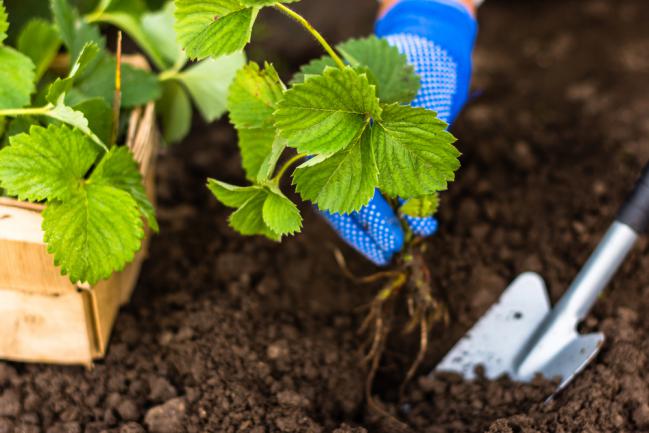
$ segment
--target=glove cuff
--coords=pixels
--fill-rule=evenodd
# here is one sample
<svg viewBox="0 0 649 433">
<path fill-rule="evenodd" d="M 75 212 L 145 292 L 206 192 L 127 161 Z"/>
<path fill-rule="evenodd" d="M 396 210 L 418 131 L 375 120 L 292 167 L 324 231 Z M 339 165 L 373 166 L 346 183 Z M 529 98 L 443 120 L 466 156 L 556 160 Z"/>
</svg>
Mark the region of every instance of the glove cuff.
<svg viewBox="0 0 649 433">
<path fill-rule="evenodd" d="M 452 2 L 464 5 L 471 14 L 471 15 L 475 17 L 478 8 L 485 0 L 449 0 Z M 380 6 L 379 10 L 378 19 L 382 18 L 393 6 L 402 0 L 379 0 Z"/>
<path fill-rule="evenodd" d="M 471 56 L 477 32 L 477 23 L 475 19 L 466 8 L 455 0 L 401 0 L 392 7 L 376 24 L 375 32 L 377 36 L 382 37 L 405 35 L 413 35 L 427 40 L 442 48 L 452 59 L 457 67 L 458 92 L 453 98 L 449 123 L 454 119 L 461 109 L 468 96 L 468 91 L 471 74 Z"/>
<path fill-rule="evenodd" d="M 466 8 L 455 0 L 402 0 L 388 10 L 386 14 L 376 22 L 375 32 L 377 36 L 384 37 L 392 34 L 409 33 L 424 37 L 443 47 L 452 55 L 459 59 L 470 57 L 477 33 L 477 23 L 475 19 Z"/>
</svg>

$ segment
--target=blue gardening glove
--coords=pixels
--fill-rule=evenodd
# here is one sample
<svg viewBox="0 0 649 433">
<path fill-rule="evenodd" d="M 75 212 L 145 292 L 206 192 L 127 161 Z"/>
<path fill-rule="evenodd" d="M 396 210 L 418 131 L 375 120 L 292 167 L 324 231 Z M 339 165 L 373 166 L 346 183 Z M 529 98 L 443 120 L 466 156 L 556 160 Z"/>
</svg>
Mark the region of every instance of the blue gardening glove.
<svg viewBox="0 0 649 433">
<path fill-rule="evenodd" d="M 434 110 L 441 119 L 451 124 L 467 101 L 471 72 L 471 54 L 477 30 L 477 23 L 467 8 L 458 0 L 399 0 L 376 24 L 376 35 L 385 38 L 407 56 L 409 62 L 420 76 L 421 88 L 412 105 Z M 402 248 L 404 243 L 404 231 L 392 208 L 377 189 L 373 198 L 365 208 L 349 214 L 334 214 L 325 211 L 321 213 L 345 241 L 377 265 L 387 265 Z M 436 232 L 438 224 L 435 218 L 415 218 L 406 216 L 405 220 L 415 235 L 427 237 Z"/>
</svg>

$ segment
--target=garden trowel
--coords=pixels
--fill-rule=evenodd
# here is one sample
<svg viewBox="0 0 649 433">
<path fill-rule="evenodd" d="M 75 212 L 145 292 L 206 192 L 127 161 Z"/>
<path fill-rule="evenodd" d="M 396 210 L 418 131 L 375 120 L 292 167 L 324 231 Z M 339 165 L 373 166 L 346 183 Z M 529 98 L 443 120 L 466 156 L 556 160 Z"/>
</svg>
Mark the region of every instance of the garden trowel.
<svg viewBox="0 0 649 433">
<path fill-rule="evenodd" d="M 624 260 L 641 234 L 646 232 L 649 225 L 649 163 L 634 190 L 620 211 L 615 221 L 562 298 L 552 309 L 544 282 L 538 274 L 529 272 L 521 275 L 509 285 L 499 299 L 453 348 L 436 367 L 436 371 L 448 371 L 460 373 L 467 379 L 476 378 L 476 367 L 482 366 L 486 378 L 493 379 L 506 374 L 515 381 L 530 382 L 537 373 L 548 379 L 560 381 L 556 393 L 564 388 L 596 355 L 604 343 L 604 335 L 600 333 L 580 334 L 577 328 Z"/>
</svg>

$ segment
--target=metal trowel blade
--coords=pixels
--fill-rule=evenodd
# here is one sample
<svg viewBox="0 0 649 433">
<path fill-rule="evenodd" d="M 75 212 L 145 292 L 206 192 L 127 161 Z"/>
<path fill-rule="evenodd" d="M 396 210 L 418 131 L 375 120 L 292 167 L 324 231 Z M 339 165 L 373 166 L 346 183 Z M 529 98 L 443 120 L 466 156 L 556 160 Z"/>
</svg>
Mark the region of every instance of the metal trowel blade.
<svg viewBox="0 0 649 433">
<path fill-rule="evenodd" d="M 550 305 L 545 283 L 537 273 L 528 272 L 520 275 L 507 287 L 499 299 L 450 351 L 437 366 L 435 370 L 439 372 L 457 372 L 467 379 L 475 379 L 477 366 L 483 366 L 486 378 L 494 379 L 504 374 L 516 379 L 516 369 L 515 362 L 521 350 L 530 339 L 550 310 Z"/>
</svg>

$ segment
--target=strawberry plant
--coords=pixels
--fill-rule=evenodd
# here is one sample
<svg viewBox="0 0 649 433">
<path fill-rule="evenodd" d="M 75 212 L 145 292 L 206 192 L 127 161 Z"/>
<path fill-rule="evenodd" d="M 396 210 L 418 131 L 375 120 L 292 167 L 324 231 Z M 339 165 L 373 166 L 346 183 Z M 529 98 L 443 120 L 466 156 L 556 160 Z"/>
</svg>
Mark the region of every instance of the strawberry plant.
<svg viewBox="0 0 649 433">
<path fill-rule="evenodd" d="M 332 47 L 306 19 L 285 5 L 298 0 L 175 0 L 175 30 L 187 56 L 196 59 L 229 55 L 242 49 L 250 42 L 253 27 L 261 9 L 272 8 L 295 20 L 323 47 L 326 55 L 303 66 L 290 83 L 284 83 L 272 65 L 251 62 L 238 71 L 230 88 L 228 102 L 230 121 L 237 130 L 239 147 L 248 185 L 234 185 L 215 179 L 208 179 L 208 187 L 221 203 L 234 209 L 229 218 L 230 226 L 243 235 L 263 235 L 275 241 L 301 231 L 302 219 L 298 207 L 281 191 L 282 179 L 289 176 L 297 194 L 323 211 L 345 214 L 357 211 L 369 203 L 378 188 L 399 214 L 420 217 L 432 216 L 437 208 L 437 193 L 445 189 L 459 167 L 459 153 L 453 145 L 454 139 L 435 112 L 409 105 L 418 92 L 419 79 L 403 54 L 383 40 L 375 38 L 354 39 Z M 365 328 L 374 325 L 367 360 L 372 366 L 369 383 L 377 367 L 389 328 L 386 312 L 392 311 L 395 296 L 406 286 L 411 320 L 407 329 L 421 328 L 423 336 L 420 353 L 408 376 L 412 375 L 425 350 L 431 324 L 445 315 L 432 293 L 429 274 L 421 255 L 422 244 L 403 223 L 407 241 L 395 270 L 381 273 L 367 280 L 388 277 L 389 281 L 374 301 Z"/>
<path fill-rule="evenodd" d="M 156 11 L 149 11 L 142 0 L 101 0 L 89 14 L 83 15 L 66 0 L 51 0 L 46 10 L 29 11 L 34 15 L 52 18 L 31 18 L 19 29 L 10 29 L 7 8 L 0 0 L 0 145 L 0 194 L 21 200 L 44 203 L 43 222 L 44 239 L 55 263 L 72 282 L 95 283 L 122 269 L 140 249 L 146 223 L 155 232 L 158 228 L 153 207 L 146 196 L 137 164 L 129 150 L 119 142 L 124 140 L 125 125 L 119 112 L 157 100 L 165 139 L 171 143 L 186 136 L 191 123 L 192 101 L 206 120 L 211 121 L 221 116 L 225 110 L 227 90 L 236 70 L 245 62 L 242 52 L 189 65 L 175 38 L 173 30 L 173 2 Z M 149 57 L 158 72 L 152 73 L 120 62 L 120 58 L 109 53 L 99 24 L 109 24 L 124 30 Z M 7 45 L 10 36 L 14 46 Z"/>
<path fill-rule="evenodd" d="M 219 57 L 243 49 L 250 39 L 253 25 L 260 10 L 265 7 L 272 7 L 295 19 L 322 45 L 329 55 L 306 64 L 287 87 L 270 63 L 263 66 L 250 62 L 238 72 L 230 89 L 228 104 L 230 119 L 237 129 L 244 170 L 251 185 L 238 187 L 211 178 L 208 183 L 210 189 L 222 203 L 236 209 L 230 218 L 230 224 L 240 233 L 248 235 L 258 234 L 277 240 L 301 230 L 301 217 L 297 207 L 279 189 L 280 182 L 293 164 L 303 161 L 290 175 L 297 193 L 323 210 L 341 213 L 354 212 L 368 203 L 378 187 L 388 198 L 416 199 L 420 205 L 410 202 L 404 209 L 418 216 L 435 207 L 425 205 L 452 180 L 459 165 L 458 152 L 452 145 L 454 139 L 433 111 L 409 106 L 419 87 L 419 80 L 403 55 L 385 41 L 374 38 L 347 41 L 335 49 L 302 17 L 281 2 L 266 0 L 223 0 L 208 2 L 192 0 L 176 0 L 175 25 L 179 40 L 189 58 Z M 278 162 L 287 149 L 295 149 L 298 153 L 277 169 Z"/>
<path fill-rule="evenodd" d="M 127 66 L 121 67 L 119 59 L 109 54 L 97 28 L 79 20 L 75 10 L 63 0 L 55 0 L 51 2 L 53 22 L 37 19 L 28 22 L 18 34 L 15 48 L 5 45 L 10 22 L 4 4 L 0 2 L 0 119 L 4 146 L 0 152 L 0 185 L 5 195 L 28 201 L 44 203 L 43 224 L 44 239 L 56 265 L 75 283 L 80 281 L 92 284 L 123 268 L 140 248 L 144 232 L 144 219 L 153 230 L 158 229 L 153 207 L 146 196 L 138 166 L 127 147 L 115 145 L 120 135 L 119 108 L 144 104 L 160 95 L 156 77 L 144 71 Z M 54 61 L 62 43 L 72 60 L 63 74 L 53 71 Z M 120 74 L 124 82 L 122 106 L 114 87 L 122 82 Z"/>
</svg>

